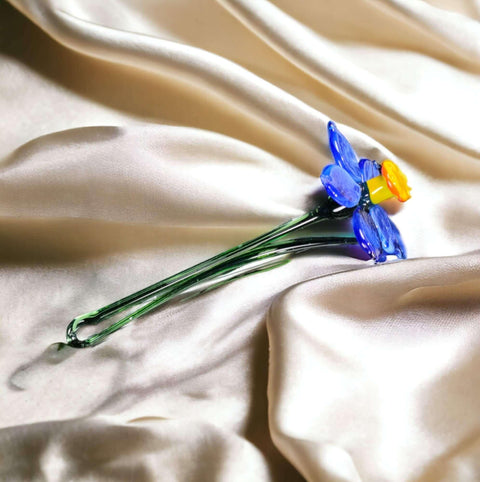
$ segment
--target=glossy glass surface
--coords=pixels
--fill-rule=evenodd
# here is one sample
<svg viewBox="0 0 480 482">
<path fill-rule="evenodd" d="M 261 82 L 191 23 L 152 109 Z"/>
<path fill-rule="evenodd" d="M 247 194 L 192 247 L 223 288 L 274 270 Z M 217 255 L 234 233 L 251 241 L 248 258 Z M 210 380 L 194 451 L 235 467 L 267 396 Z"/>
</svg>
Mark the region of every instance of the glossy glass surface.
<svg viewBox="0 0 480 482">
<path fill-rule="evenodd" d="M 362 181 L 365 182 L 380 175 L 381 173 L 381 165 L 376 162 L 376 161 L 364 158 L 360 160 L 359 165 L 361 172 Z"/>
<path fill-rule="evenodd" d="M 361 182 L 361 172 L 359 167 L 359 163 L 357 155 L 348 141 L 338 129 L 336 125 L 332 120 L 328 124 L 329 142 L 331 151 L 336 164 L 346 171 L 352 178 L 357 183 Z"/>
<path fill-rule="evenodd" d="M 397 228 L 391 220 L 385 210 L 380 206 L 376 205 L 371 207 L 370 211 L 370 215 L 377 229 L 378 234 L 382 244 L 382 248 L 386 254 L 395 255 L 399 258 L 404 259 L 406 258 L 406 250 L 403 241 Z"/>
<path fill-rule="evenodd" d="M 355 235 L 360 245 L 375 262 L 382 262 L 386 260 L 386 254 L 382 248 L 382 244 L 377 229 L 377 227 L 371 216 L 364 209 L 357 209 L 354 213 L 352 219 L 352 224 Z"/>
<path fill-rule="evenodd" d="M 407 179 L 405 175 L 401 170 L 397 164 L 392 161 L 387 159 L 382 164 L 382 174 L 385 179 L 389 189 L 397 198 L 400 202 L 404 202 L 411 198 L 411 194 L 410 193 L 411 189 L 408 185 Z"/>
<path fill-rule="evenodd" d="M 325 167 L 321 175 L 321 180 L 327 192 L 337 203 L 346 207 L 354 207 L 359 203 L 362 191 L 360 185 L 355 182 L 346 171 L 337 165 L 332 164 Z"/>
</svg>

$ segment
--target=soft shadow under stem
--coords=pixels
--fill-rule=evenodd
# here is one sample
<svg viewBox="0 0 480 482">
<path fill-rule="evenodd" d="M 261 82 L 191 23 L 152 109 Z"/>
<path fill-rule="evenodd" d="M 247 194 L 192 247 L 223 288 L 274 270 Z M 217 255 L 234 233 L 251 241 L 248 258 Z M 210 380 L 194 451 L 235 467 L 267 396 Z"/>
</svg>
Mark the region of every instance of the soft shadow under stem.
<svg viewBox="0 0 480 482">
<path fill-rule="evenodd" d="M 71 321 L 67 328 L 67 344 L 72 347 L 82 348 L 94 345 L 132 321 L 198 285 L 210 281 L 216 281 L 209 290 L 246 275 L 271 269 L 287 263 L 290 255 L 323 246 L 337 246 L 357 243 L 353 236 L 334 237 L 330 236 L 291 239 L 282 241 L 287 235 L 322 221 L 347 218 L 352 215 L 353 209 L 340 206 L 329 197 L 325 202 L 310 211 L 279 226 L 268 232 L 221 253 L 209 259 L 99 309 L 78 316 Z M 77 335 L 79 328 L 89 325 L 96 325 L 129 308 L 135 307 L 144 302 L 143 306 L 99 332 L 83 340 L 79 339 Z"/>
</svg>

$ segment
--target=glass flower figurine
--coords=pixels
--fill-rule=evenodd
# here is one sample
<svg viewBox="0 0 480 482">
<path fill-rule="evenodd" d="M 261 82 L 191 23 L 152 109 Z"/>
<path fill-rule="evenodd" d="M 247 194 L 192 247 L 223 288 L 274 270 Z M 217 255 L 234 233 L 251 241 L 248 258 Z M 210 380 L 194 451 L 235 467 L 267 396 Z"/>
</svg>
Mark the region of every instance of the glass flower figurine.
<svg viewBox="0 0 480 482">
<path fill-rule="evenodd" d="M 393 161 L 385 160 L 381 165 L 374 160 L 364 159 L 359 160 L 351 145 L 333 122 L 328 122 L 329 142 L 334 161 L 323 169 L 321 179 L 329 198 L 308 212 L 277 227 L 266 233 L 219 254 L 209 259 L 101 308 L 75 317 L 67 326 L 66 341 L 71 347 L 82 348 L 95 345 L 130 322 L 168 302 L 182 296 L 202 293 L 247 275 L 278 267 L 288 262 L 293 254 L 320 247 L 359 244 L 376 263 L 386 261 L 388 254 L 404 259 L 407 255 L 400 233 L 383 208 L 379 204 L 393 196 L 403 203 L 411 197 L 405 176 Z M 312 237 L 294 237 L 299 230 L 326 220 L 341 219 L 352 218 L 353 235 L 333 236 L 319 233 Z M 115 318 L 119 318 L 104 329 L 84 339 L 79 339 L 78 330 L 88 325 L 95 325 Z"/>
</svg>

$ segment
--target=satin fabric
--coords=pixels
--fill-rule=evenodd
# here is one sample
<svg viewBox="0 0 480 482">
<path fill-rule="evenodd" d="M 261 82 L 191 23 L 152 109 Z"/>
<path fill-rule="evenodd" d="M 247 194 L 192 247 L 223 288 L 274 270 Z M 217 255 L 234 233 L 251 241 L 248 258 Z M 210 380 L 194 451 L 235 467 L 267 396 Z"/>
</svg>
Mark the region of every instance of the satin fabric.
<svg viewBox="0 0 480 482">
<path fill-rule="evenodd" d="M 480 7 L 477 0 L 301 0 L 158 0 L 12 0 L 0 4 L 0 217 L 1 299 L 0 348 L 0 480 L 191 481 L 474 481 L 480 479 L 479 369 L 480 221 L 480 139 L 478 132 L 480 105 Z M 395 160 L 408 175 L 413 197 L 395 217 L 411 259 L 374 266 L 359 249 L 319 251 L 300 256 L 281 268 L 239 280 L 210 293 L 155 311 L 91 350 L 57 349 L 69 321 L 76 315 L 97 308 L 263 232 L 311 207 L 318 199 L 320 170 L 331 161 L 326 130 L 328 119 L 334 119 L 361 157 Z"/>
</svg>

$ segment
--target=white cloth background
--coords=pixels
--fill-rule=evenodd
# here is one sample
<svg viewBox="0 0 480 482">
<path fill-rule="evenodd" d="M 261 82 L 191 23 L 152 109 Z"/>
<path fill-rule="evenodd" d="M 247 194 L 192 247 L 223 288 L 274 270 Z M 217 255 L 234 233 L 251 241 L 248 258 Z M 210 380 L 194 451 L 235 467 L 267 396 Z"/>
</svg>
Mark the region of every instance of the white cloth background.
<svg viewBox="0 0 480 482">
<path fill-rule="evenodd" d="M 356 481 L 476 481 L 480 479 L 480 80 L 480 3 L 476 0 L 13 0 L 0 2 L 0 431 L 0 481 Z M 94 349 L 54 351 L 50 344 L 64 339 L 64 329 L 72 317 L 108 303 L 271 228 L 305 210 L 319 186 L 321 167 L 330 162 L 325 123 L 334 118 L 362 157 L 395 159 L 409 176 L 413 197 L 395 217 L 411 259 L 376 266 L 345 250 L 314 253 L 297 258 L 285 267 L 244 279 L 186 303 L 174 304 L 139 320 Z"/>
</svg>

